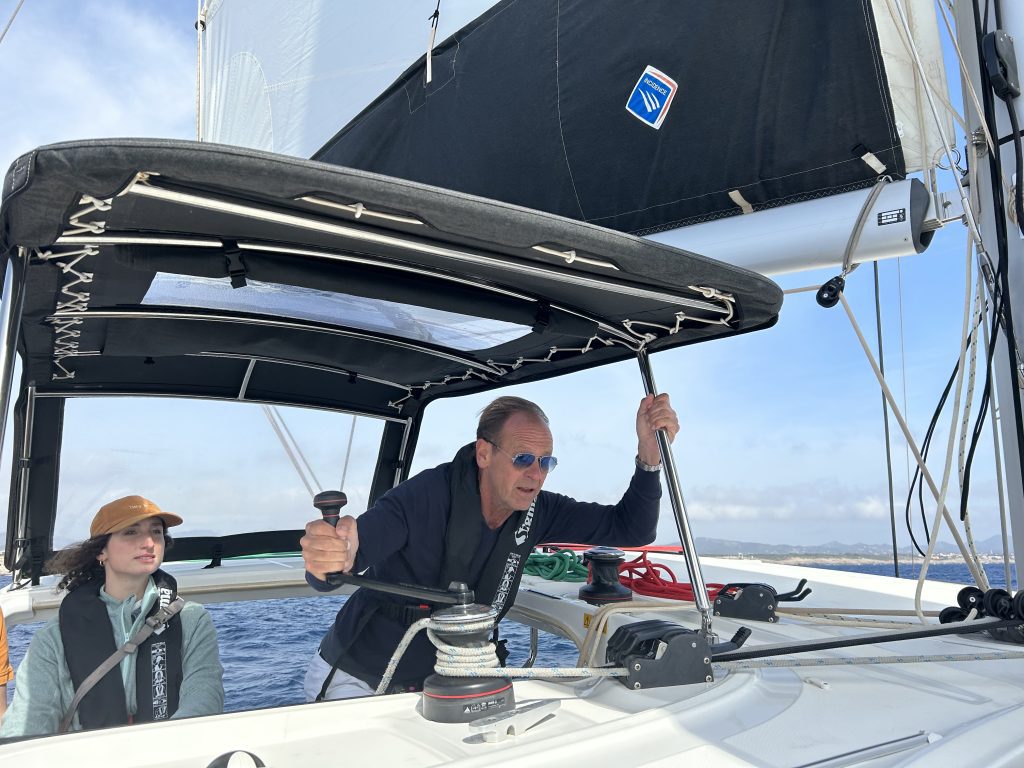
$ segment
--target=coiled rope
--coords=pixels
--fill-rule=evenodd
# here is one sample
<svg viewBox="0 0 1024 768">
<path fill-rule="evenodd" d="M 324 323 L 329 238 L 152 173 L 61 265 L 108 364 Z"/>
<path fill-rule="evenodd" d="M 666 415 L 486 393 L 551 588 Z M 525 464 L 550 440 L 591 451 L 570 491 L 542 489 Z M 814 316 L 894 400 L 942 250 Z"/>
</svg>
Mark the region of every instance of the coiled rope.
<svg viewBox="0 0 1024 768">
<path fill-rule="evenodd" d="M 568 549 L 561 549 L 557 552 L 546 554 L 533 551 L 529 556 L 523 572 L 527 575 L 535 576 L 554 581 L 579 582 L 587 581 L 588 570 L 577 553 Z"/>
<path fill-rule="evenodd" d="M 660 598 L 694 602 L 695 598 L 692 584 L 678 582 L 674 573 L 665 565 L 649 561 L 646 551 L 635 559 L 619 566 L 620 583 L 641 595 Z M 713 601 L 724 585 L 719 583 L 707 583 L 706 587 L 709 600 Z"/>
<path fill-rule="evenodd" d="M 500 668 L 495 652 L 495 645 L 489 642 L 478 647 L 456 646 L 446 641 L 436 633 L 440 630 L 446 634 L 467 634 L 485 632 L 491 628 L 493 621 L 492 617 L 470 618 L 463 622 L 443 622 L 427 617 L 412 624 L 398 645 L 386 668 L 375 695 L 381 695 L 387 692 L 398 664 L 415 635 L 426 628 L 428 637 L 438 650 L 435 672 L 450 677 L 491 677 L 497 675 L 508 678 L 527 679 L 588 678 L 627 676 L 626 668 L 616 667 L 584 668 L 580 667 L 562 668 Z"/>
</svg>

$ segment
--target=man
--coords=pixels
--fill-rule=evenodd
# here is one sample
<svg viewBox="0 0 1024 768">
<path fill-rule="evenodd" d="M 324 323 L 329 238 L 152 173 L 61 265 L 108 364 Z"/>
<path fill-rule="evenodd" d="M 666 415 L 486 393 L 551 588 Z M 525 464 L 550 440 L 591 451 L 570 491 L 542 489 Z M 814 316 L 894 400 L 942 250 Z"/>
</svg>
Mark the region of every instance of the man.
<svg viewBox="0 0 1024 768">
<path fill-rule="evenodd" d="M 547 475 L 556 465 L 547 417 L 535 403 L 515 397 L 499 397 L 481 412 L 476 441 L 461 448 L 453 461 L 425 471 L 392 489 L 357 519 L 345 515 L 335 528 L 320 520 L 308 523 L 301 544 L 309 584 L 322 592 L 331 588 L 323 581 L 327 573 L 355 571 L 385 581 L 445 588 L 454 580 L 468 583 L 479 603 L 490 603 L 502 618 L 513 602 L 526 560 L 534 544 L 551 541 L 630 546 L 649 544 L 655 538 L 660 494 L 660 453 L 655 432 L 663 428 L 671 440 L 679 430 L 678 420 L 667 395 L 647 396 L 640 403 L 636 420 L 638 447 L 635 470 L 627 491 L 617 505 L 586 503 L 542 490 Z M 396 647 L 408 627 L 428 611 L 401 599 L 360 588 L 347 600 L 310 663 L 305 682 L 307 700 L 334 699 L 373 694 Z M 434 666 L 434 648 L 423 632 L 408 647 L 395 673 L 391 690 L 419 690 Z M 607 473 L 611 468 L 595 465 L 595 472 Z"/>
</svg>

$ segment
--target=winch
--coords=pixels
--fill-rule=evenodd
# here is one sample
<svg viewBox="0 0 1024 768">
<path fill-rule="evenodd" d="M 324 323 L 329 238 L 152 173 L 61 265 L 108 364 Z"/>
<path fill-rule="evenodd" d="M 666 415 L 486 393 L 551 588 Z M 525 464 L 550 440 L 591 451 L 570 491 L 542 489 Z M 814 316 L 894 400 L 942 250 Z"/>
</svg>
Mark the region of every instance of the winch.
<svg viewBox="0 0 1024 768">
<path fill-rule="evenodd" d="M 492 607 L 474 603 L 474 594 L 464 582 L 453 582 L 444 590 L 385 582 L 357 575 L 336 572 L 327 574 L 325 580 L 332 585 L 346 584 L 415 599 L 431 607 L 442 606 L 431 612 L 427 633 L 438 648 L 436 669 L 456 672 L 462 668 L 498 665 L 493 646 L 488 637 L 498 613 Z M 499 675 L 479 677 L 436 672 L 425 679 L 422 700 L 422 714 L 427 720 L 449 723 L 466 723 L 515 709 L 515 698 L 511 679 Z M 336 526 L 340 517 L 340 510 L 347 502 L 345 494 L 339 491 L 324 491 L 314 496 L 314 505 L 329 524 Z"/>
<path fill-rule="evenodd" d="M 601 605 L 632 600 L 633 592 L 619 582 L 619 566 L 624 562 L 625 556 L 623 551 L 611 547 L 599 546 L 584 551 L 583 560 L 588 566 L 588 583 L 579 589 L 579 598 L 593 605 Z"/>
</svg>

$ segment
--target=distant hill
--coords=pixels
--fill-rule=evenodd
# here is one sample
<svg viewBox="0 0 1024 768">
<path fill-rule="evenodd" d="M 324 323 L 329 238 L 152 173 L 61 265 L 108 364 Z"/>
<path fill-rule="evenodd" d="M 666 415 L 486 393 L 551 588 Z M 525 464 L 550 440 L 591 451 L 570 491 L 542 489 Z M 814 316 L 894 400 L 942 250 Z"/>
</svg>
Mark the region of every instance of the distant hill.
<svg viewBox="0 0 1024 768">
<path fill-rule="evenodd" d="M 846 555 L 891 556 L 892 552 L 891 544 L 842 543 L 834 541 L 813 545 L 771 544 L 700 537 L 695 540 L 698 552 L 702 555 L 818 555 Z M 975 541 L 979 554 L 1002 554 L 1002 539 L 1000 534 L 985 539 Z M 959 551 L 954 543 L 939 540 L 935 549 L 936 553 L 951 553 Z M 899 553 L 909 555 L 911 551 L 910 547 L 899 548 Z"/>
</svg>

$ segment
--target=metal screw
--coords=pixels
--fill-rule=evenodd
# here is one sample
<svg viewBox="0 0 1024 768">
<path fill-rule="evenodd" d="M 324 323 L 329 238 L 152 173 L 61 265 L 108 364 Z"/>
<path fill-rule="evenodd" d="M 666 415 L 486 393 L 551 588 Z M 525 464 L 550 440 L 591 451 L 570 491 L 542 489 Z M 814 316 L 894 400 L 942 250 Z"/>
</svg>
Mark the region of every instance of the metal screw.
<svg viewBox="0 0 1024 768">
<path fill-rule="evenodd" d="M 637 671 L 641 670 L 641 664 L 637 663 L 635 663 L 633 668 L 634 668 L 635 671 Z"/>
<path fill-rule="evenodd" d="M 705 657 L 703 660 L 703 663 L 706 664 L 710 664 L 710 659 L 709 657 Z"/>
<path fill-rule="evenodd" d="M 713 682 L 713 679 L 711 675 L 707 675 L 705 679 L 707 683 Z"/>
<path fill-rule="evenodd" d="M 636 689 L 640 689 L 641 688 L 641 684 L 639 682 L 635 682 L 633 686 L 635 690 Z"/>
<path fill-rule="evenodd" d="M 696 642 L 692 642 L 691 645 L 692 648 L 696 648 L 697 646 Z"/>
<path fill-rule="evenodd" d="M 768 622 L 771 623 L 775 621 L 775 617 L 771 616 L 769 617 L 768 618 Z"/>
</svg>

